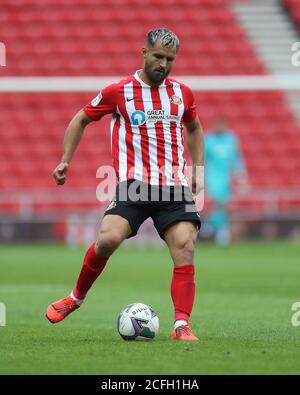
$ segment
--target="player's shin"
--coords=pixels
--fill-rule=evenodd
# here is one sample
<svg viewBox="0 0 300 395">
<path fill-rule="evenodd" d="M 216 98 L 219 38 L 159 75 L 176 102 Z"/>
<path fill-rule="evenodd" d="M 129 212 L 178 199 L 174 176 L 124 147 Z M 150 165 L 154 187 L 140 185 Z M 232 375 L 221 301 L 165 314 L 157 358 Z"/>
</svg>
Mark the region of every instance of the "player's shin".
<svg viewBox="0 0 300 395">
<path fill-rule="evenodd" d="M 84 299 L 87 293 L 95 281 L 103 270 L 109 258 L 107 257 L 104 258 L 96 255 L 94 249 L 95 243 L 93 243 L 87 251 L 84 260 L 83 265 L 76 284 L 70 296 L 76 300 L 76 302 L 81 303 Z"/>
<path fill-rule="evenodd" d="M 183 324 L 182 320 L 187 323 L 191 314 L 193 306 L 195 295 L 194 269 L 194 265 L 183 265 L 181 266 L 175 266 L 173 270 L 173 276 L 171 284 L 171 295 L 173 302 L 175 314 L 175 320 L 174 320 L 176 324 Z"/>
</svg>

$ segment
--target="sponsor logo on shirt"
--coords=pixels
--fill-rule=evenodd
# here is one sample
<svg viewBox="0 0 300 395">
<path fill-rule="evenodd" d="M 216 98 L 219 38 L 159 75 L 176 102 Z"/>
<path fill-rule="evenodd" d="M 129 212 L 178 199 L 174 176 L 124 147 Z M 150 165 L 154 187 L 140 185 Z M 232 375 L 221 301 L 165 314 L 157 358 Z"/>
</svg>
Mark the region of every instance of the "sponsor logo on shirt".
<svg viewBox="0 0 300 395">
<path fill-rule="evenodd" d="M 133 125 L 138 126 L 139 126 L 145 123 L 146 121 L 146 116 L 144 112 L 139 110 L 137 110 L 133 112 L 131 116 L 131 121 Z"/>
<path fill-rule="evenodd" d="M 148 110 L 147 113 L 147 117 L 148 121 L 150 121 L 154 122 L 165 119 L 165 110 Z"/>
<path fill-rule="evenodd" d="M 138 110 L 134 112 L 133 112 L 131 116 L 131 121 L 133 125 L 139 126 L 147 122 L 145 121 L 154 123 L 158 121 L 168 120 L 173 121 L 180 121 L 180 116 L 176 115 L 168 114 L 166 114 L 165 110 L 148 110 L 146 113 L 142 111 Z"/>
</svg>

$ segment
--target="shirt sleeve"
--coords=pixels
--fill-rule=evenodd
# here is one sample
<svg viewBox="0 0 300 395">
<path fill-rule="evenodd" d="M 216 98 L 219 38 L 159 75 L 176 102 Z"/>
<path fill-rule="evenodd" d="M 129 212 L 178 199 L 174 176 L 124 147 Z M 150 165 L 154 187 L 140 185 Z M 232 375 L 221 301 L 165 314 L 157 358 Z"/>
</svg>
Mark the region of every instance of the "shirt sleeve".
<svg viewBox="0 0 300 395">
<path fill-rule="evenodd" d="M 183 97 L 185 106 L 185 110 L 183 116 L 183 122 L 189 122 L 193 121 L 196 117 L 197 116 L 196 107 L 193 94 L 190 88 L 184 85 L 183 88 Z"/>
<path fill-rule="evenodd" d="M 113 84 L 108 86 L 101 91 L 100 91 L 98 95 L 86 105 L 83 109 L 87 116 L 94 121 L 98 121 L 105 115 L 116 112 L 117 94 L 116 96 L 117 90 L 117 84 Z"/>
</svg>

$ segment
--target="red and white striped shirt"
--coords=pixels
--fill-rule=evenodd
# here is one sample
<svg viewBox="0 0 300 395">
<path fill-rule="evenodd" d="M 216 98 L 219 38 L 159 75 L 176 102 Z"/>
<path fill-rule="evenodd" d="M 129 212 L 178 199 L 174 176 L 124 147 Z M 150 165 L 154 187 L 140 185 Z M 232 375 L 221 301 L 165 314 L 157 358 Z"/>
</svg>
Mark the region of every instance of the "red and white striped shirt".
<svg viewBox="0 0 300 395">
<path fill-rule="evenodd" d="M 185 174 L 185 167 L 183 137 L 183 122 L 189 122 L 195 119 L 196 113 L 193 95 L 191 89 L 185 85 L 171 78 L 166 78 L 160 86 L 149 86 L 141 80 L 138 70 L 135 74 L 118 83 L 107 86 L 90 103 L 85 106 L 84 110 L 88 117 L 95 121 L 107 114 L 112 113 L 111 128 L 111 148 L 114 166 L 118 180 L 123 181 L 130 179 L 138 180 L 153 185 L 188 185 Z"/>
</svg>

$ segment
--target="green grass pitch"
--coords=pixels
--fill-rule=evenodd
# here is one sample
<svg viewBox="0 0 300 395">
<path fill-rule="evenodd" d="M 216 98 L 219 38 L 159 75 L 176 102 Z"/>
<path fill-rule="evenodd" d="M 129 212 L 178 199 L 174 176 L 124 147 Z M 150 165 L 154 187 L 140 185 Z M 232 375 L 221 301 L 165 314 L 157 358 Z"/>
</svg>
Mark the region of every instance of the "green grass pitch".
<svg viewBox="0 0 300 395">
<path fill-rule="evenodd" d="M 300 374 L 300 327 L 295 327 L 291 324 L 292 304 L 300 299 L 300 267 L 299 263 L 300 245 L 282 242 L 270 243 L 249 242 L 221 248 L 205 243 L 197 245 L 196 258 L 196 298 L 192 317 L 193 329 L 200 338 L 199 343 L 173 342 L 170 337 L 172 329 L 173 311 L 169 290 L 172 273 L 172 263 L 166 248 L 136 248 L 123 246 L 114 254 L 102 275 L 94 285 L 82 307 L 60 324 L 51 325 L 44 316 L 47 305 L 69 293 L 78 275 L 85 249 L 46 245 L 4 246 L 0 247 L 0 302 L 5 303 L 7 312 L 7 325 L 0 328 L 0 374 L 188 374 Z M 160 331 L 156 338 L 149 342 L 124 342 L 116 331 L 116 323 L 119 311 L 127 304 L 139 301 L 149 304 L 156 310 L 160 319 Z"/>
</svg>

